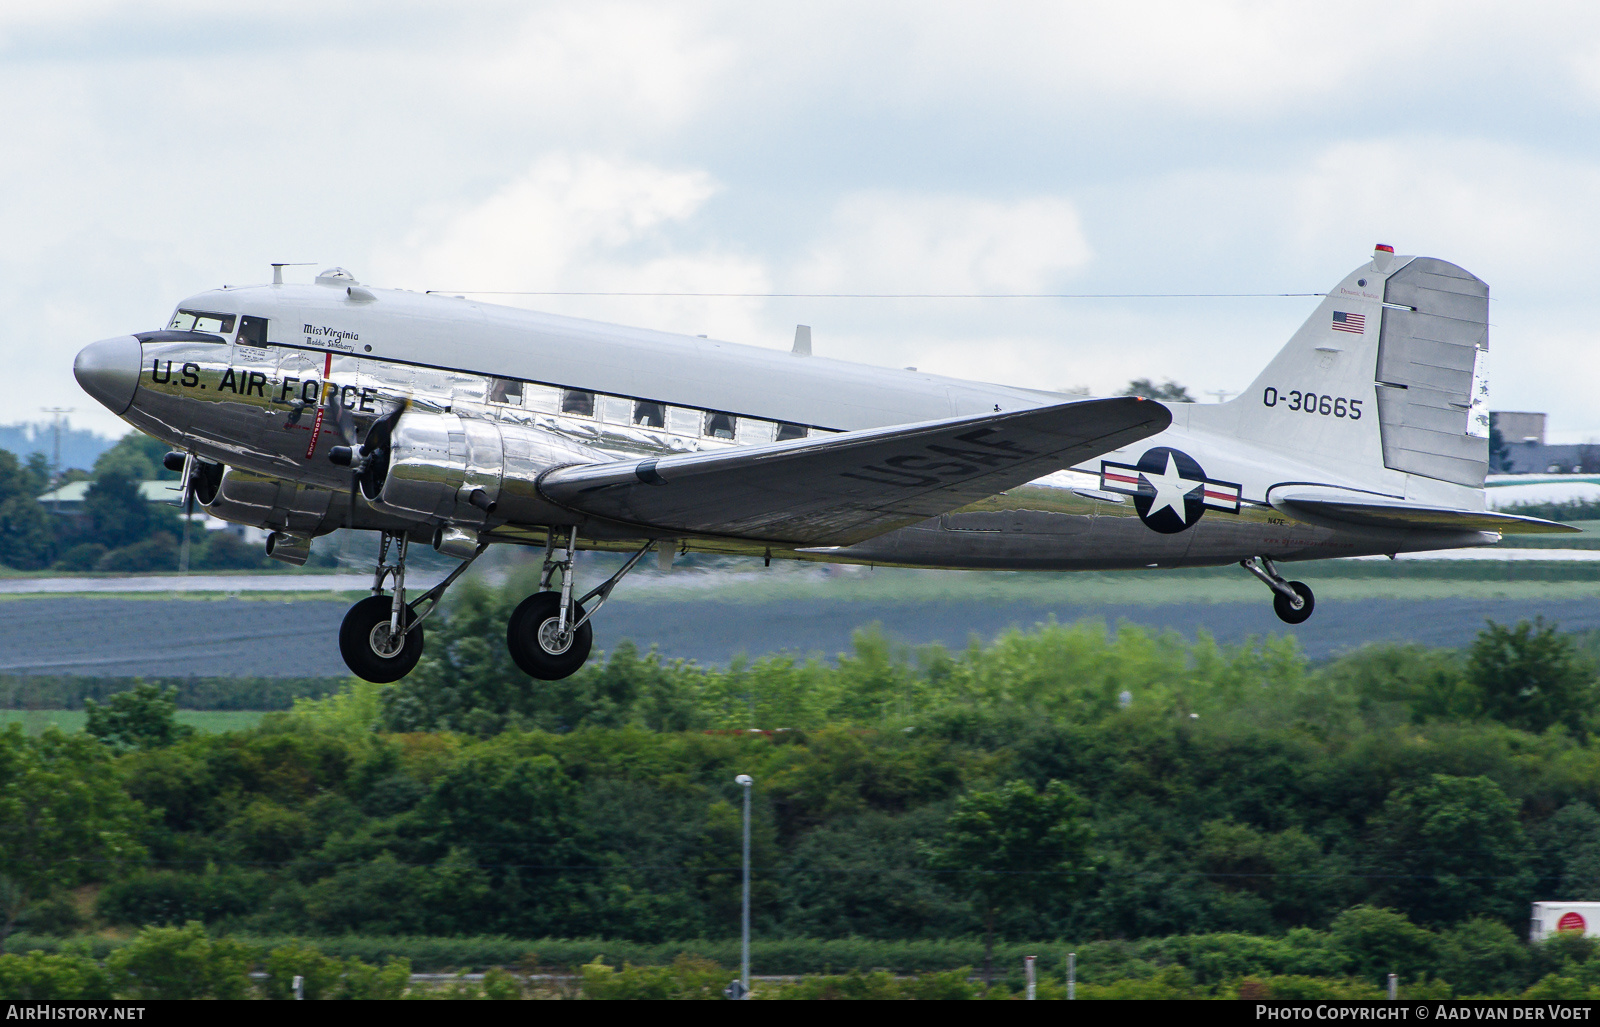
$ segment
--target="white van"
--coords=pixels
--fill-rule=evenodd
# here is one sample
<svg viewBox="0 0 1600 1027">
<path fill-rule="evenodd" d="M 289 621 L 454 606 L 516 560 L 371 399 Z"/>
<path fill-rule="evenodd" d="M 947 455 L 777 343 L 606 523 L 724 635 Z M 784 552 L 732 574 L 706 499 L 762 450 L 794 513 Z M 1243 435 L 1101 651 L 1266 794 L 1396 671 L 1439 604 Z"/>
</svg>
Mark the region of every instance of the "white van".
<svg viewBox="0 0 1600 1027">
<path fill-rule="evenodd" d="M 1530 941 L 1541 941 L 1559 932 L 1570 931 L 1580 932 L 1589 937 L 1600 937 L 1600 902 L 1539 902 L 1532 905 Z"/>
</svg>

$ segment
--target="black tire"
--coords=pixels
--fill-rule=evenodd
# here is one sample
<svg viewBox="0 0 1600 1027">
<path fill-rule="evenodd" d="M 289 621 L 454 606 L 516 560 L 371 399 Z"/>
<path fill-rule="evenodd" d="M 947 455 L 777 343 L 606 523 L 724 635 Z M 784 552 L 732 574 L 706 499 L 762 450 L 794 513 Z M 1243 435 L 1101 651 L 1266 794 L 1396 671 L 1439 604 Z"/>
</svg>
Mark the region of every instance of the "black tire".
<svg viewBox="0 0 1600 1027">
<path fill-rule="evenodd" d="M 386 639 L 392 610 L 392 596 L 367 597 L 350 608 L 341 625 L 339 639 L 341 655 L 352 673 L 368 682 L 387 683 L 401 679 L 415 667 L 423 651 L 423 633 L 420 627 L 406 632 L 398 652 L 387 655 L 379 651 L 376 637 L 381 624 L 382 634 Z M 407 609 L 402 616 L 408 624 L 412 615 Z"/>
<path fill-rule="evenodd" d="M 593 639 L 592 626 L 587 622 L 572 633 L 568 645 L 557 652 L 550 644 L 560 609 L 560 593 L 546 591 L 530 596 L 517 606 L 509 619 L 507 627 L 507 647 L 515 664 L 531 677 L 541 680 L 558 680 L 568 677 L 582 667 L 590 654 Z M 575 603 L 571 617 L 580 619 L 585 611 Z"/>
<path fill-rule="evenodd" d="M 1291 581 L 1286 583 L 1303 599 L 1303 605 L 1297 610 L 1291 604 L 1288 598 L 1275 592 L 1273 604 L 1275 613 L 1283 621 L 1291 625 L 1303 623 L 1311 616 L 1314 609 L 1314 597 L 1311 589 L 1303 582 Z"/>
</svg>

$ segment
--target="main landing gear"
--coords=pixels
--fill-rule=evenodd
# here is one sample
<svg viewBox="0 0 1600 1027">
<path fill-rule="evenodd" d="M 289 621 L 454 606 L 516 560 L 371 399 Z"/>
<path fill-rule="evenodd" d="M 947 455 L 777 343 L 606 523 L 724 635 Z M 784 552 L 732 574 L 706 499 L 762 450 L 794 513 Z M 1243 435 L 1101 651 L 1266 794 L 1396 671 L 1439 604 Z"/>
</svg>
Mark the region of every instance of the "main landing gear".
<svg viewBox="0 0 1600 1027">
<path fill-rule="evenodd" d="M 406 601 L 405 578 L 408 541 L 406 535 L 384 532 L 381 537 L 378 563 L 372 588 L 373 595 L 356 603 L 347 613 L 341 625 L 339 639 L 341 654 L 350 670 L 357 676 L 370 682 L 387 683 L 403 677 L 415 667 L 423 651 L 422 620 L 434 611 L 446 590 L 488 546 L 483 543 L 442 581 L 410 603 Z M 383 595 L 385 580 L 391 578 L 392 595 Z M 391 566 L 387 561 L 392 546 L 395 551 L 395 563 Z"/>
<path fill-rule="evenodd" d="M 1310 617 L 1314 609 L 1314 596 L 1312 591 L 1305 583 L 1298 581 L 1286 581 L 1269 558 L 1263 556 L 1241 560 L 1240 565 L 1267 585 L 1274 593 L 1273 608 L 1278 617 L 1288 624 L 1301 624 Z"/>
<path fill-rule="evenodd" d="M 555 531 L 550 532 L 539 591 L 518 605 L 507 623 L 507 646 L 513 661 L 531 677 L 542 680 L 558 680 L 574 674 L 586 662 L 592 647 L 592 630 L 589 621 L 606 601 L 616 585 L 656 543 L 647 542 L 610 578 L 575 601 L 572 596 L 574 585 L 573 560 L 576 548 L 576 527 L 569 532 L 559 559 Z M 556 573 L 560 575 L 560 590 L 550 590 Z M 597 600 L 591 609 L 583 606 L 592 599 Z"/>
</svg>

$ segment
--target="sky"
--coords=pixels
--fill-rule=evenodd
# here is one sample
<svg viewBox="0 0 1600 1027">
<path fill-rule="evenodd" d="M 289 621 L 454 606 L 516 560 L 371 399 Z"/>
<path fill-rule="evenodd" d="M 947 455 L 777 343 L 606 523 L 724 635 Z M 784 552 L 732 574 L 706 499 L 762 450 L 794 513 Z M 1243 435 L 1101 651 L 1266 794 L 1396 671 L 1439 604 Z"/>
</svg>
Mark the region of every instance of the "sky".
<svg viewBox="0 0 1600 1027">
<path fill-rule="evenodd" d="M 1015 385 L 1116 393 L 1133 377 L 1175 378 L 1203 400 L 1244 388 L 1316 306 L 1315 298 L 1219 294 L 1315 293 L 1330 288 L 1383 244 L 1457 263 L 1490 283 L 1492 408 L 1548 411 L 1551 441 L 1600 440 L 1600 245 L 1600 6 L 1574 3 L 1025 3 L 478 2 L 470 5 L 279 0 L 267 5 L 0 0 L 0 357 L 8 371 L 0 423 L 44 419 L 40 406 L 73 406 L 72 424 L 118 435 L 125 426 L 76 388 L 71 358 L 93 339 L 161 327 L 180 298 L 207 288 L 269 281 L 271 262 L 296 262 L 290 281 L 338 264 L 367 284 L 414 289 L 635 292 L 1208 294 L 1185 299 L 834 299 L 499 297 L 519 306 L 788 349 L 797 323 L 811 324 L 817 354 Z"/>
</svg>

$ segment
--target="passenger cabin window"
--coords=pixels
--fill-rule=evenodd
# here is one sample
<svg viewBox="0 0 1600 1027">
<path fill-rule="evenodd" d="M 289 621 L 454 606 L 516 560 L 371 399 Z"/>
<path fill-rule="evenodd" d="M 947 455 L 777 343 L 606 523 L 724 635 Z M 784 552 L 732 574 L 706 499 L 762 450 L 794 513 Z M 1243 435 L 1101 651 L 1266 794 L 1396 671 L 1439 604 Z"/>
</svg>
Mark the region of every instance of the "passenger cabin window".
<svg viewBox="0 0 1600 1027">
<path fill-rule="evenodd" d="M 233 332 L 236 316 L 232 314 L 211 313 L 179 309 L 175 314 L 168 326 L 169 330 L 189 331 L 227 335 Z"/>
<path fill-rule="evenodd" d="M 805 438 L 809 433 L 805 426 L 787 423 L 780 423 L 777 427 L 776 441 L 784 441 Z"/>
<path fill-rule="evenodd" d="M 608 424 L 626 425 L 631 423 L 632 403 L 629 399 L 609 396 L 601 396 L 599 400 L 601 418 Z"/>
<path fill-rule="evenodd" d="M 263 347 L 267 346 L 267 319 L 248 315 L 243 315 L 241 321 L 237 342 L 248 346 Z"/>
<path fill-rule="evenodd" d="M 595 397 L 593 393 L 584 391 L 567 389 L 563 391 L 561 401 L 561 413 L 592 417 L 595 412 Z"/>
<path fill-rule="evenodd" d="M 664 407 L 660 403 L 645 401 L 639 401 L 634 404 L 633 411 L 633 424 L 647 428 L 661 429 L 666 427 Z"/>
<path fill-rule="evenodd" d="M 522 404 L 524 384 L 520 381 L 496 378 L 491 380 L 488 396 L 488 402 L 497 404 L 518 405 Z"/>
<path fill-rule="evenodd" d="M 703 434 L 708 437 L 731 440 L 735 438 L 735 416 L 730 414 L 721 412 L 707 412 Z"/>
</svg>

